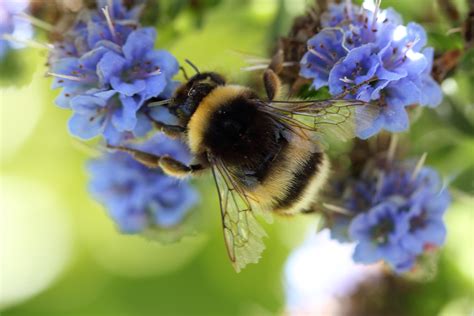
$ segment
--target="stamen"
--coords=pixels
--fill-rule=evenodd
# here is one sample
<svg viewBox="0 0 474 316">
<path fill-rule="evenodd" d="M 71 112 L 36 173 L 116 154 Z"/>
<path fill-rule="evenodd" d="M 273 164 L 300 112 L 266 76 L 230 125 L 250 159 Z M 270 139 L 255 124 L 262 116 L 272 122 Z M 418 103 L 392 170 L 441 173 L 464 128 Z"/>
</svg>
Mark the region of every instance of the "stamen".
<svg viewBox="0 0 474 316">
<path fill-rule="evenodd" d="M 380 11 L 381 0 L 376 0 L 375 8 L 374 11 L 373 15 L 373 19 L 371 27 L 372 30 L 376 30 L 376 24 L 378 17 L 379 9 Z"/>
<path fill-rule="evenodd" d="M 445 34 L 448 36 L 456 33 L 462 33 L 463 29 L 462 27 L 454 27 L 456 28 L 452 28 L 448 30 Z"/>
<path fill-rule="evenodd" d="M 319 72 L 329 74 L 330 71 L 329 70 L 322 67 L 316 64 L 310 64 L 310 67 L 308 68 L 313 68 L 319 71 Z"/>
<path fill-rule="evenodd" d="M 269 59 L 267 59 L 255 57 L 253 58 L 248 58 L 244 60 L 249 64 L 254 64 L 265 63 L 269 63 L 272 61 Z"/>
<path fill-rule="evenodd" d="M 1 39 L 22 44 L 26 46 L 36 48 L 49 50 L 53 50 L 53 45 L 40 42 L 35 40 L 31 40 L 21 39 L 10 34 L 2 34 L 4 35 L 0 35 L 0 39 Z"/>
<path fill-rule="evenodd" d="M 350 0 L 346 0 L 346 6 L 347 14 L 350 20 L 351 18 L 352 20 L 352 1 Z"/>
<path fill-rule="evenodd" d="M 348 94 L 357 92 L 361 87 L 367 84 L 369 84 L 378 80 L 377 76 L 375 76 L 361 83 L 356 85 L 345 91 L 333 97 L 333 99 L 340 99 L 344 98 Z"/>
<path fill-rule="evenodd" d="M 151 102 L 147 104 L 148 107 L 152 107 L 165 105 L 170 103 L 171 99 L 168 99 L 159 101 L 153 102 Z"/>
<path fill-rule="evenodd" d="M 317 8 L 310 8 L 312 9 L 308 10 L 308 13 L 311 17 L 313 21 L 318 21 L 319 17 L 319 12 L 315 9 Z"/>
<path fill-rule="evenodd" d="M 47 76 L 48 75 L 55 77 L 64 79 L 69 80 L 81 82 L 85 81 L 85 79 L 80 77 L 72 76 L 61 74 L 54 73 L 50 72 L 47 72 Z"/>
<path fill-rule="evenodd" d="M 241 68 L 241 71 L 252 71 L 266 69 L 268 66 L 268 64 L 258 64 L 256 65 L 244 67 Z"/>
<path fill-rule="evenodd" d="M 268 64 L 266 63 L 264 64 L 260 64 L 244 67 L 241 68 L 241 71 L 253 71 L 260 70 L 268 68 Z M 284 62 L 282 65 L 283 67 L 287 67 L 294 66 L 298 64 L 297 62 Z"/>
<path fill-rule="evenodd" d="M 340 78 L 339 80 L 345 83 L 354 83 L 354 81 L 350 79 L 345 76 L 344 78 Z"/>
<path fill-rule="evenodd" d="M 155 70 L 154 71 L 147 74 L 147 77 L 158 75 L 162 73 L 160 68 L 159 68 Z"/>
<path fill-rule="evenodd" d="M 106 19 L 108 27 L 111 33 L 114 40 L 115 41 L 117 41 L 117 36 L 116 32 L 109 10 L 109 6 L 105 6 L 105 7 L 101 9 Z"/>
<path fill-rule="evenodd" d="M 378 176 L 376 180 L 375 193 L 375 194 L 377 197 L 382 189 L 384 182 L 385 178 L 385 174 L 384 172 L 380 172 L 379 174 L 378 172 Z"/>
<path fill-rule="evenodd" d="M 398 143 L 399 137 L 398 139 L 398 135 L 394 134 L 392 134 L 388 150 L 387 155 L 387 160 L 391 162 L 392 161 L 393 161 Z"/>
<path fill-rule="evenodd" d="M 352 213 L 348 210 L 342 207 L 336 205 L 325 203 L 321 204 L 326 208 L 337 213 L 348 216 L 352 216 Z"/>
<path fill-rule="evenodd" d="M 54 26 L 44 21 L 32 16 L 25 13 L 26 12 L 22 12 L 16 15 L 16 16 L 21 19 L 25 20 L 29 22 L 33 25 L 48 32 L 53 32 L 54 30 Z"/>
<path fill-rule="evenodd" d="M 427 156 L 427 155 L 426 151 L 420 158 L 415 167 L 411 177 L 411 181 L 413 181 L 416 179 L 424 164 Z"/>
<path fill-rule="evenodd" d="M 313 54 L 318 57 L 322 60 L 328 63 L 332 63 L 333 61 L 319 52 L 315 50 L 315 48 L 311 46 L 309 48 L 308 46 L 308 51 L 309 51 Z"/>
<path fill-rule="evenodd" d="M 235 55 L 244 60 L 248 63 L 263 63 L 268 62 L 268 64 L 271 60 L 267 58 L 250 53 L 238 50 L 239 49 L 233 49 L 229 50 L 229 52 Z"/>
<path fill-rule="evenodd" d="M 342 42 L 341 44 L 344 49 L 348 52 L 351 50 L 345 45 L 346 40 L 349 44 L 351 44 L 349 41 L 349 40 L 346 35 L 346 34 L 342 28 L 340 27 L 328 27 L 324 29 L 327 30 L 332 30 L 341 32 L 342 36 Z M 348 26 L 351 27 L 352 27 L 352 25 Z"/>
</svg>

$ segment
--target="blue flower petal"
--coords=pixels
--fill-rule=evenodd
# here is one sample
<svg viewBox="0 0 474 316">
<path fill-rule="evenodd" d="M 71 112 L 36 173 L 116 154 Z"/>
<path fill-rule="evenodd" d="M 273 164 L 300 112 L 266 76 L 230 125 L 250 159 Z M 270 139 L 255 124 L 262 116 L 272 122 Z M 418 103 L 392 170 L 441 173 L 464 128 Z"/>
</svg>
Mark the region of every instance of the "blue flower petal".
<svg viewBox="0 0 474 316">
<path fill-rule="evenodd" d="M 62 108 L 70 108 L 71 106 L 71 101 L 76 95 L 81 93 L 82 91 L 83 90 L 77 87 L 65 87 L 60 93 L 55 100 L 55 104 Z"/>
<path fill-rule="evenodd" d="M 374 263 L 382 259 L 382 258 L 378 252 L 376 247 L 375 244 L 369 243 L 359 243 L 355 248 L 353 255 L 353 260 L 360 263 L 369 264 Z"/>
<path fill-rule="evenodd" d="M 439 105 L 443 99 L 443 94 L 440 86 L 431 76 L 427 75 L 422 75 L 416 83 L 418 88 L 421 93 L 420 105 L 425 105 L 431 107 L 435 107 Z"/>
<path fill-rule="evenodd" d="M 327 83 L 331 69 L 339 60 L 347 54 L 346 50 L 342 47 L 343 35 L 342 31 L 333 29 L 324 29 L 308 41 L 308 45 L 312 47 L 312 49 L 306 53 L 301 61 L 300 75 L 306 78 L 314 79 L 313 84 L 314 88 L 318 89 L 323 86 L 327 85 Z"/>
<path fill-rule="evenodd" d="M 420 91 L 416 85 L 412 81 L 405 79 L 399 81 L 391 83 L 387 86 L 386 90 L 387 94 L 386 98 L 387 104 L 391 107 L 403 107 L 409 105 L 416 104 L 420 97 Z"/>
<path fill-rule="evenodd" d="M 116 91 L 112 90 L 102 90 L 100 91 L 96 91 L 92 94 L 95 94 L 93 95 L 100 98 L 104 100 L 108 100 L 117 93 Z"/>
<path fill-rule="evenodd" d="M 104 54 L 108 52 L 108 50 L 103 47 L 99 47 L 97 48 L 92 50 L 86 53 L 82 56 L 79 59 L 79 64 L 83 67 L 87 69 L 92 69 L 95 71 L 96 67 L 98 63 L 104 55 Z"/>
<path fill-rule="evenodd" d="M 177 60 L 172 54 L 167 51 L 163 50 L 152 50 L 146 54 L 145 59 L 151 61 L 155 65 L 159 67 L 161 71 L 165 76 L 168 80 L 178 73 L 179 69 L 179 65 Z"/>
<path fill-rule="evenodd" d="M 412 47 L 413 50 L 419 52 L 427 43 L 427 35 L 425 30 L 422 26 L 417 23 L 413 22 L 411 22 L 407 24 L 407 39 L 414 44 Z"/>
<path fill-rule="evenodd" d="M 146 83 L 144 91 L 142 93 L 143 97 L 146 99 L 159 96 L 164 90 L 167 84 L 166 78 L 164 74 L 159 74 L 150 77 L 146 79 Z"/>
<path fill-rule="evenodd" d="M 137 120 L 136 113 L 140 106 L 135 100 L 131 97 L 120 95 L 121 106 L 115 110 L 112 114 L 112 122 L 115 127 L 118 131 L 132 131 L 135 127 Z"/>
<path fill-rule="evenodd" d="M 63 58 L 54 63 L 51 67 L 51 72 L 57 74 L 65 75 L 70 76 L 75 76 L 74 72 L 79 69 L 79 62 L 77 58 Z M 56 89 L 62 87 L 70 86 L 71 87 L 81 85 L 76 81 L 70 80 L 64 78 L 54 77 L 51 89 Z"/>
<path fill-rule="evenodd" d="M 97 47 L 96 46 L 97 42 L 104 40 L 112 39 L 112 34 L 111 34 L 106 22 L 97 22 L 89 21 L 87 24 L 87 41 L 88 47 L 93 48 Z"/>
<path fill-rule="evenodd" d="M 113 52 L 107 52 L 100 60 L 97 65 L 97 73 L 99 77 L 103 83 L 109 83 L 112 77 L 114 77 L 120 74 L 124 68 L 127 62 L 123 57 Z"/>
<path fill-rule="evenodd" d="M 154 120 L 162 122 L 166 124 L 173 125 L 178 125 L 179 123 L 177 117 L 169 112 L 168 108 L 162 107 L 151 107 L 149 114 Z"/>
<path fill-rule="evenodd" d="M 70 119 L 68 123 L 69 130 L 71 134 L 85 140 L 87 140 L 99 135 L 102 131 L 105 121 L 105 116 L 99 114 L 95 116 L 93 113 L 85 114 L 74 113 Z"/>
<path fill-rule="evenodd" d="M 139 60 L 143 58 L 146 54 L 149 51 L 153 48 L 156 35 L 156 31 L 152 28 L 141 28 L 129 34 L 126 42 L 123 47 L 123 52 L 126 59 L 130 61 Z"/>
<path fill-rule="evenodd" d="M 399 132 L 404 131 L 408 128 L 409 122 L 408 114 L 403 106 L 397 105 L 391 105 L 393 106 L 383 108 L 381 112 L 381 118 L 383 121 L 383 127 L 387 130 L 391 132 Z"/>
<path fill-rule="evenodd" d="M 139 79 L 134 81 L 130 83 L 128 83 L 124 81 L 118 77 L 114 76 L 113 75 L 110 79 L 111 86 L 117 91 L 122 94 L 126 96 L 132 96 L 143 91 L 147 86 L 147 82 L 144 80 Z"/>
<path fill-rule="evenodd" d="M 152 125 L 149 118 L 144 114 L 138 111 L 137 116 L 137 122 L 135 127 L 133 131 L 134 136 L 140 138 L 140 137 L 144 137 L 148 132 L 150 132 L 153 126 Z"/>
<path fill-rule="evenodd" d="M 159 225 L 163 227 L 171 227 L 176 225 L 180 223 L 186 214 L 190 211 L 192 206 L 195 205 L 198 200 L 198 197 L 195 191 L 190 188 L 187 184 L 181 183 L 174 183 L 172 190 L 173 192 L 170 190 L 164 190 L 161 198 L 168 198 L 174 193 L 177 197 L 164 205 L 173 205 L 173 208 L 165 207 L 161 207 L 156 210 L 155 217 L 155 222 Z"/>
<path fill-rule="evenodd" d="M 71 107 L 76 113 L 83 114 L 88 114 L 96 112 L 101 108 L 105 107 L 107 103 L 104 99 L 95 96 L 89 95 L 79 95 L 71 99 L 70 103 Z"/>
</svg>

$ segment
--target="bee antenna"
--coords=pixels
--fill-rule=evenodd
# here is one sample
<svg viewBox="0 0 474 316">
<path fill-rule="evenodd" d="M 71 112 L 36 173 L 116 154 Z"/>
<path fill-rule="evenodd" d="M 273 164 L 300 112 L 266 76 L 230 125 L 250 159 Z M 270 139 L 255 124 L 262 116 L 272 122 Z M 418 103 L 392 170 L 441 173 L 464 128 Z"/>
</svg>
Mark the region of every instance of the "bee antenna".
<svg viewBox="0 0 474 316">
<path fill-rule="evenodd" d="M 189 64 L 196 72 L 198 74 L 200 74 L 200 72 L 196 65 L 193 64 L 190 60 L 186 59 L 185 58 L 185 62 Z"/>
</svg>

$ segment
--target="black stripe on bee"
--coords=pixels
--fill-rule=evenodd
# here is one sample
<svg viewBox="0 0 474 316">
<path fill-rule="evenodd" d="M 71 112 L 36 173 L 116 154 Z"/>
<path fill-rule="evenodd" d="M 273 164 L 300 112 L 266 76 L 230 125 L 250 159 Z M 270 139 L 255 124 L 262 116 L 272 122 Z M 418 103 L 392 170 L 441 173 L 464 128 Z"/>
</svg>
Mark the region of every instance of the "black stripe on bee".
<svg viewBox="0 0 474 316">
<path fill-rule="evenodd" d="M 293 177 L 289 183 L 290 186 L 285 196 L 281 198 L 276 199 L 275 209 L 288 209 L 301 198 L 306 188 L 311 182 L 311 178 L 318 172 L 321 165 L 323 161 L 324 154 L 320 152 L 316 152 L 311 154 L 307 160 L 297 171 L 293 173 Z"/>
</svg>

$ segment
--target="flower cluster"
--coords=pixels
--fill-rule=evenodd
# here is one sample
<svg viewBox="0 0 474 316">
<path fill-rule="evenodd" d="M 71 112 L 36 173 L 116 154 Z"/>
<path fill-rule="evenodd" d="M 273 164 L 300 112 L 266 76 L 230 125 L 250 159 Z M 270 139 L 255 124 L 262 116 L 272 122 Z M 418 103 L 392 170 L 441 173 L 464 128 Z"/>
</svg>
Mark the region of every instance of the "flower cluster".
<svg viewBox="0 0 474 316">
<path fill-rule="evenodd" d="M 369 263 L 384 260 L 398 272 L 405 272 L 413 266 L 418 256 L 428 249 L 441 246 L 444 242 L 446 234 L 446 230 L 443 220 L 443 216 L 450 202 L 450 196 L 448 191 L 442 187 L 440 178 L 436 171 L 428 167 L 418 168 L 408 162 L 397 162 L 389 163 L 385 162 L 381 165 L 368 163 L 364 172 L 356 179 L 344 180 L 339 189 L 347 214 L 334 216 L 332 224 L 332 237 L 342 241 L 356 241 L 356 246 L 353 257 L 356 262 Z"/>
<path fill-rule="evenodd" d="M 63 88 L 55 102 L 61 107 L 72 109 L 74 113 L 69 122 L 69 129 L 72 134 L 83 139 L 89 139 L 98 135 L 103 135 L 108 143 L 113 144 L 121 143 L 128 139 L 144 136 L 152 127 L 153 113 L 144 103 L 151 98 L 169 98 L 177 83 L 171 79 L 178 71 L 179 67 L 175 58 L 167 51 L 154 49 L 156 34 L 155 28 L 144 28 L 139 26 L 138 17 L 142 7 L 138 6 L 128 8 L 119 0 L 110 1 L 98 0 L 98 10 L 81 12 L 68 32 L 64 35 L 62 40 L 54 44 L 54 49 L 49 57 L 50 73 L 54 77 L 53 88 Z"/>
<path fill-rule="evenodd" d="M 30 39 L 33 34 L 33 29 L 30 23 L 25 19 L 21 18 L 20 14 L 26 10 L 29 2 L 26 0 L 22 0 L 18 1 L 0 1 L 0 60 L 3 59 L 11 48 L 19 48 L 23 47 L 23 43 L 8 40 L 6 36 L 19 41 L 25 41 Z"/>
<path fill-rule="evenodd" d="M 159 169 L 150 169 L 139 163 L 125 153 L 118 152 L 116 153 L 109 153 L 102 157 L 89 162 L 88 168 L 92 176 L 90 187 L 91 194 L 106 207 L 111 217 L 116 223 L 120 230 L 125 233 L 140 233 L 153 228 L 168 228 L 173 227 L 180 223 L 190 210 L 192 206 L 196 204 L 198 197 L 197 192 L 186 182 L 167 176 Z M 169 155 L 182 162 L 189 162 L 190 156 L 185 146 L 158 133 L 147 141 L 139 145 L 133 146 L 133 148 L 157 155 Z"/>
<path fill-rule="evenodd" d="M 433 57 L 433 48 L 425 47 L 427 40 L 427 34 L 421 25 L 411 22 L 404 26 L 400 16 L 391 8 L 384 10 L 379 9 L 380 0 L 376 5 L 366 0 L 361 8 L 346 1 L 340 4 L 331 5 L 328 11 L 322 15 L 321 22 L 323 29 L 308 41 L 308 50 L 301 60 L 301 75 L 312 80 L 312 87 L 318 89 L 328 85 L 331 95 L 366 101 L 377 100 L 381 110 L 370 128 L 358 132 L 358 136 L 365 139 L 384 129 L 393 132 L 399 132 L 407 129 L 409 122 L 405 107 L 414 104 L 435 107 L 442 101 L 441 89 L 431 76 Z"/>
</svg>

